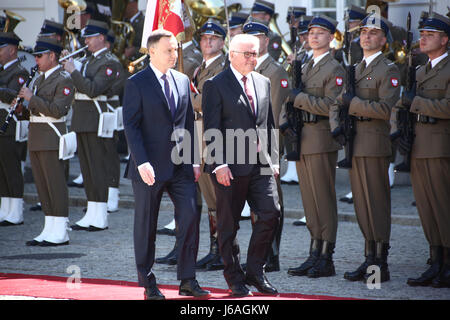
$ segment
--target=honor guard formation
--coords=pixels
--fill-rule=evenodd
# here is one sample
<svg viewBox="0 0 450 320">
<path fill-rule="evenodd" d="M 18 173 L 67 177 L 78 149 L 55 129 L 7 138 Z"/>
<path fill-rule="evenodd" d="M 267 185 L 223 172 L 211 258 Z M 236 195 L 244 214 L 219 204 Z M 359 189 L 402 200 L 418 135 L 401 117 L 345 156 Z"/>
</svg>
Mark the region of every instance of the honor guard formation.
<svg viewBox="0 0 450 320">
<path fill-rule="evenodd" d="M 31 210 L 43 210 L 42 232 L 22 245 L 43 247 L 70 245 L 69 232 L 102 232 L 109 228 L 108 215 L 119 210 L 120 162 L 127 162 L 124 178 L 131 179 L 135 200 L 134 246 L 139 286 L 145 287 L 145 299 L 164 299 L 152 270 L 153 262 L 176 265 L 181 295 L 204 297 L 210 294 L 195 281 L 195 269 L 222 270 L 232 296 L 252 296 L 250 288 L 266 294 L 277 294 L 276 286 L 268 280 L 266 273 L 280 271 L 280 244 L 283 233 L 284 213 L 282 183 L 298 183 L 305 216 L 293 224 L 305 225 L 310 234 L 309 257 L 288 268 L 289 276 L 314 278 L 335 276 L 334 255 L 338 228 L 337 200 L 352 203 L 361 235 L 356 241 L 364 243 L 360 265 L 342 275 L 346 280 L 367 282 L 371 274 L 368 267 L 379 267 L 381 283 L 391 280 L 388 261 L 391 235 L 391 188 L 394 182 L 394 171 L 409 172 L 415 203 L 430 251 L 427 270 L 406 280 L 408 286 L 450 287 L 450 58 L 448 52 L 450 29 L 449 15 L 423 11 L 418 22 L 407 16 L 406 30 L 387 20 L 387 10 L 376 13 L 351 4 L 344 12 L 344 30 L 337 29 L 338 21 L 326 14 L 308 15 L 305 7 L 289 6 L 286 16 L 290 37 L 287 41 L 277 27 L 277 13 L 273 2 L 255 0 L 251 8 L 243 11 L 241 5 L 230 5 L 226 16 L 205 16 L 186 5 L 193 13 L 193 28 L 185 29 L 185 41 L 179 43 L 171 32 L 159 29 L 142 41 L 145 17 L 135 1 L 112 1 L 109 15 L 100 10 L 94 1 L 58 1 L 65 11 L 70 4 L 78 6 L 78 27 L 69 30 L 67 13 L 61 23 L 46 19 L 32 48 L 24 47 L 14 29 L 23 18 L 8 10 L 0 20 L 0 223 L 0 227 L 20 228 L 24 221 L 24 163 L 28 156 L 39 201 Z M 234 147 L 234 155 L 226 148 L 209 153 L 215 145 L 203 135 L 213 129 L 225 136 L 226 130 L 255 130 L 256 136 Z M 170 138 L 175 129 L 182 129 L 200 143 L 192 144 L 192 163 L 175 164 L 171 159 L 172 150 L 178 150 L 185 137 Z M 69 187 L 84 188 L 87 202 L 84 217 L 69 224 Z M 198 257 L 199 223 L 203 200 L 207 206 L 210 246 L 207 256 Z M 242 219 L 250 219 L 252 228 L 246 263 L 240 262 L 240 249 L 236 236 Z M 159 206 L 163 192 L 168 193 L 175 206 L 173 221 L 157 231 Z M 175 246 L 165 257 L 155 259 L 155 238 L 157 233 L 176 235 Z M 344 198 L 336 199 L 336 169 L 347 169 L 351 188 Z M 76 153 L 82 174 L 69 182 L 69 161 Z M 279 159 L 287 160 L 287 171 L 280 177 Z M 230 161 L 243 149 L 246 156 L 242 163 Z M 264 138 L 260 130 L 274 130 L 281 134 Z M 258 154 L 256 164 L 247 157 L 254 148 Z M 420 37 L 413 41 L 413 29 Z M 339 150 L 346 156 L 338 161 Z M 403 159 L 395 163 L 396 153 Z"/>
</svg>

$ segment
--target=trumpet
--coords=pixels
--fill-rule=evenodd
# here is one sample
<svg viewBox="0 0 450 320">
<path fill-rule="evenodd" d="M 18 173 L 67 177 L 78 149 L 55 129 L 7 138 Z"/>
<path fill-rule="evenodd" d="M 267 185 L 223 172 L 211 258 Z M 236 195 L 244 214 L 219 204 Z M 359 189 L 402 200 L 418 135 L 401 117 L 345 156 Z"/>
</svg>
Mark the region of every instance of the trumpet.
<svg viewBox="0 0 450 320">
<path fill-rule="evenodd" d="M 60 63 L 66 60 L 67 59 L 72 57 L 82 52 L 88 48 L 87 44 L 86 46 L 83 47 L 77 50 L 66 56 L 59 59 L 59 63 Z"/>
</svg>

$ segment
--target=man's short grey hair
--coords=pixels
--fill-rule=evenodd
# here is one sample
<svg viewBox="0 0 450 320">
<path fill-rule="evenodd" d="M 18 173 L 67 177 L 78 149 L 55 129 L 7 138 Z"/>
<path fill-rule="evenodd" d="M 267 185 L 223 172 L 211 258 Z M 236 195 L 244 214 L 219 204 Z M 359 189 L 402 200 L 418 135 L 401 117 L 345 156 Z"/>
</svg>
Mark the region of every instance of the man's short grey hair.
<svg viewBox="0 0 450 320">
<path fill-rule="evenodd" d="M 256 51 L 257 52 L 259 52 L 259 40 L 256 36 L 248 34 L 237 34 L 231 39 L 230 44 L 230 51 L 239 51 L 240 47 L 241 44 L 245 44 L 249 43 L 253 44 Z"/>
</svg>

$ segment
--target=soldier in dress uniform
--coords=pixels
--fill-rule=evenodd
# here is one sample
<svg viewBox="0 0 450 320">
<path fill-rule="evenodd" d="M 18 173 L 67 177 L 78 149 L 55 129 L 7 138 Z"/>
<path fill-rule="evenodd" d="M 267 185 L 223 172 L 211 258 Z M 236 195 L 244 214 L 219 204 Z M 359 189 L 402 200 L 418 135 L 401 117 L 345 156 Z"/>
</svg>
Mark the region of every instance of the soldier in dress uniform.
<svg viewBox="0 0 450 320">
<path fill-rule="evenodd" d="M 360 7 L 353 5 L 351 5 L 347 10 L 349 29 L 351 38 L 350 43 L 350 48 L 352 59 L 353 64 L 359 63 L 363 57 L 363 53 L 362 49 L 360 45 L 359 30 L 359 25 L 363 19 L 368 15 L 365 10 Z M 336 60 L 340 62 L 345 67 L 344 58 L 344 52 L 343 48 L 342 48 L 335 51 L 334 55 Z M 353 203 L 353 196 L 351 191 L 344 196 L 340 198 L 339 201 L 344 202 L 351 204 Z"/>
<path fill-rule="evenodd" d="M 330 53 L 329 46 L 334 37 L 337 21 L 325 15 L 321 15 L 313 18 L 308 27 L 308 41 L 313 51 L 313 57 L 302 70 L 303 89 L 300 93 L 297 89 L 292 90 L 289 96 L 289 100 L 294 103 L 294 107 L 300 109 L 304 124 L 301 135 L 301 149 L 300 160 L 297 164 L 301 194 L 307 222 L 307 226 L 311 236 L 309 256 L 306 261 L 296 268 L 289 268 L 288 274 L 298 276 L 307 276 L 313 278 L 324 277 L 336 275 L 332 257 L 334 252 L 338 224 L 335 185 L 336 166 L 338 151 L 341 147 L 331 136 L 329 120 L 329 108 L 341 91 L 344 83 L 345 72 L 343 67 L 336 61 Z"/>
<path fill-rule="evenodd" d="M 62 48 L 61 43 L 55 39 L 38 37 L 33 53 L 41 75 L 35 82 L 32 90 L 28 88 L 22 88 L 19 93 L 19 97 L 29 102 L 28 107 L 30 114 L 29 137 L 28 146 L 32 170 L 39 198 L 45 215 L 44 228 L 38 236 L 25 244 L 31 246 L 52 246 L 65 245 L 69 244 L 68 227 L 68 190 L 66 182 L 64 162 L 59 159 L 59 136 L 67 133 L 65 119 L 74 98 L 74 89 L 72 80 L 69 74 L 63 70 L 59 64 L 59 58 Z"/>
<path fill-rule="evenodd" d="M 115 131 L 112 139 L 105 139 L 108 154 L 106 158 L 107 162 L 108 178 L 108 197 L 107 208 L 108 212 L 118 212 L 119 195 L 120 173 L 120 160 L 118 152 L 119 135 L 119 131 Z M 116 79 L 111 88 L 107 93 L 107 103 L 109 104 L 108 108 L 112 108 L 115 110 L 121 106 L 121 99 L 124 89 L 124 85 L 128 77 L 128 75 L 120 62 L 117 66 Z M 111 29 L 107 34 L 108 49 L 111 50 L 114 44 L 115 36 Z M 112 52 L 110 54 L 119 60 Z M 125 141 L 125 138 L 122 132 L 120 133 Z"/>
<path fill-rule="evenodd" d="M 237 34 L 239 34 L 243 33 L 242 27 L 243 27 L 249 16 L 249 14 L 244 12 L 236 12 L 231 14 L 231 18 L 229 20 L 229 28 L 230 33 L 229 35 L 230 39 Z"/>
<path fill-rule="evenodd" d="M 106 44 L 107 40 L 108 25 L 104 22 L 91 19 L 83 31 L 83 35 L 88 48 L 92 55 L 84 61 L 80 72 L 76 68 L 71 58 L 63 62 L 65 70 L 69 72 L 77 90 L 73 110 L 71 129 L 77 133 L 78 153 L 81 171 L 84 181 L 84 185 L 88 201 L 86 215 L 71 228 L 77 230 L 100 231 L 108 228 L 108 214 L 107 209 L 108 191 L 107 153 L 109 140 L 98 135 L 100 113 L 108 112 L 106 104 L 108 94 L 117 80 L 120 62 L 109 51 Z"/>
<path fill-rule="evenodd" d="M 55 38 L 57 41 L 62 42 L 64 35 L 64 25 L 60 23 L 45 19 L 40 31 L 39 36 L 40 37 L 48 37 Z"/>
<path fill-rule="evenodd" d="M 134 36 L 133 44 L 125 49 L 125 55 L 128 59 L 132 61 L 137 59 L 143 55 L 139 51 L 141 47 L 141 43 L 143 31 L 145 17 L 143 13 L 138 10 L 138 0 L 130 0 L 127 4 L 124 15 L 125 21 L 131 23 L 132 26 L 135 33 Z"/>
<path fill-rule="evenodd" d="M 391 202 L 388 172 L 391 153 L 391 143 L 389 137 L 391 109 L 399 98 L 400 86 L 400 76 L 398 68 L 382 54 L 382 49 L 386 42 L 389 28 L 384 18 L 370 15 L 361 22 L 360 41 L 365 58 L 356 66 L 355 75 L 355 96 L 348 92 L 341 94 L 331 108 L 330 117 L 331 127 L 333 131 L 338 127 L 337 116 L 340 105 L 349 105 L 349 115 L 354 116 L 356 133 L 353 145 L 352 167 L 349 171 L 355 211 L 359 225 L 365 240 L 365 261 L 353 272 L 346 272 L 344 278 L 351 281 L 367 280 L 370 275 L 365 274 L 369 265 L 377 265 L 380 269 L 380 282 L 388 281 L 390 276 L 387 262 L 391 227 Z"/>
<path fill-rule="evenodd" d="M 267 1 L 261 0 L 255 0 L 250 13 L 251 17 L 268 22 L 269 22 L 275 14 L 275 5 Z M 282 44 L 281 40 L 281 36 L 270 30 L 268 35 L 269 39 L 269 54 L 277 61 L 280 56 L 282 49 L 281 44 Z"/>
<path fill-rule="evenodd" d="M 18 225 L 23 223 L 23 201 L 24 183 L 21 165 L 22 156 L 21 147 L 21 143 L 16 142 L 16 121 L 17 117 L 9 123 L 10 124 L 4 135 L 0 135 L 0 195 L 1 199 L 0 214 L 0 225 L 4 226 L 11 225 Z M 5 120 L 9 112 L 10 104 L 17 95 L 20 89 L 25 83 L 28 77 L 28 71 L 23 68 L 20 63 L 17 55 L 19 42 L 22 40 L 13 32 L 0 32 L 0 126 L 3 126 Z"/>
<path fill-rule="evenodd" d="M 203 134 L 202 92 L 205 81 L 213 77 L 224 70 L 225 62 L 225 57 L 223 53 L 224 41 L 226 36 L 226 32 L 219 22 L 210 18 L 200 29 L 200 47 L 203 57 L 202 64 L 196 69 L 192 80 L 193 88 L 191 92 L 191 99 L 194 110 L 195 128 L 197 138 L 198 137 L 199 152 L 200 160 L 205 146 L 202 138 Z M 199 268 L 205 268 L 208 270 L 218 270 L 223 269 L 223 263 L 219 253 L 217 233 L 216 197 L 214 187 L 209 174 L 203 172 L 203 168 L 200 169 L 202 173 L 198 181 L 201 192 L 208 206 L 208 212 L 210 236 L 210 252 L 203 258 L 198 261 L 196 267 Z"/>
<path fill-rule="evenodd" d="M 450 122 L 450 59 L 448 51 L 448 43 L 450 35 L 450 18 L 433 12 L 419 28 L 420 34 L 420 50 L 429 56 L 429 60 L 425 66 L 420 66 L 416 72 L 416 96 L 411 92 L 405 92 L 397 105 L 399 107 L 409 108 L 416 120 L 414 129 L 415 135 L 411 155 L 411 180 L 417 207 L 422 224 L 425 236 L 430 246 L 431 265 L 420 277 L 408 279 L 407 283 L 412 286 L 450 287 Z"/>
<path fill-rule="evenodd" d="M 308 26 L 313 18 L 312 16 L 301 15 L 299 19 L 297 26 L 297 33 L 299 40 L 300 45 L 297 48 L 297 61 L 303 65 L 304 65 L 312 58 L 313 52 L 308 42 Z M 287 170 L 281 178 L 281 182 L 290 184 L 292 183 L 297 184 L 299 181 L 298 167 L 298 163 L 294 161 L 287 161 Z M 294 222 L 294 225 L 302 226 L 306 225 L 306 218 L 304 217 L 299 220 Z M 293 63 L 294 53 L 293 53 L 287 57 L 287 61 L 291 64 Z M 292 71 L 290 75 L 292 81 L 294 75 Z M 301 47 L 303 43 L 303 49 Z"/>
<path fill-rule="evenodd" d="M 296 30 L 301 17 L 306 15 L 306 9 L 307 8 L 303 7 L 290 6 L 288 9 L 286 19 L 290 30 Z M 289 42 L 290 45 L 293 50 L 295 46 L 297 43 L 297 48 L 299 48 L 301 44 L 298 40 L 298 33 L 291 33 L 291 38 Z"/>
<path fill-rule="evenodd" d="M 352 58 L 352 63 L 356 64 L 360 62 L 363 58 L 363 54 L 362 49 L 360 45 L 359 30 L 359 25 L 363 19 L 368 15 L 363 8 L 353 5 L 351 5 L 347 10 L 348 19 L 349 25 L 349 29 L 351 37 L 350 43 L 350 47 Z M 335 51 L 334 54 L 336 60 L 344 65 L 343 57 L 344 53 L 342 48 Z"/>
<path fill-rule="evenodd" d="M 192 36 L 192 40 L 185 42 L 184 41 L 182 45 L 183 61 L 183 69 L 184 73 L 188 76 L 191 81 L 192 79 L 196 68 L 200 66 L 202 62 L 202 55 L 200 51 L 197 47 L 197 45 L 195 40 Z"/>
<path fill-rule="evenodd" d="M 289 86 L 288 75 L 281 65 L 277 62 L 269 55 L 268 50 L 269 40 L 268 35 L 269 31 L 267 22 L 265 22 L 250 18 L 248 22 L 243 27 L 244 33 L 251 34 L 257 37 L 260 43 L 256 67 L 255 71 L 269 78 L 271 83 L 271 90 L 270 94 L 271 98 L 272 111 L 274 119 L 275 127 L 277 130 L 282 106 L 289 93 Z M 282 194 L 281 183 L 278 175 L 276 179 L 280 208 L 280 222 L 275 234 L 271 249 L 269 253 L 265 267 L 265 272 L 280 271 L 279 259 L 281 238 L 284 218 L 284 208 Z M 284 146 L 280 135 L 279 146 L 279 156 L 283 153 Z M 257 216 L 252 211 L 251 216 L 252 224 L 256 222 Z"/>
</svg>

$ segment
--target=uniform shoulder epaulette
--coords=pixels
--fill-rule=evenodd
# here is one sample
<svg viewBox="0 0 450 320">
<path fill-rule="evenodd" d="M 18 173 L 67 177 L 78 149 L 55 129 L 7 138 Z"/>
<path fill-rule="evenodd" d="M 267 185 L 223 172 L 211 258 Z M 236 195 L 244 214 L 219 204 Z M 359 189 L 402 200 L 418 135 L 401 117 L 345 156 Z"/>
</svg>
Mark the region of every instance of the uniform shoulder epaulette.
<svg viewBox="0 0 450 320">
<path fill-rule="evenodd" d="M 120 62 L 118 58 L 113 54 L 111 52 L 107 52 L 105 55 L 105 57 L 109 59 L 109 60 L 113 60 L 117 62 Z"/>
<path fill-rule="evenodd" d="M 71 78 L 70 74 L 66 71 L 65 70 L 61 70 L 60 73 L 60 75 L 64 77 L 65 78 Z"/>
</svg>

